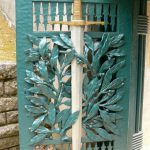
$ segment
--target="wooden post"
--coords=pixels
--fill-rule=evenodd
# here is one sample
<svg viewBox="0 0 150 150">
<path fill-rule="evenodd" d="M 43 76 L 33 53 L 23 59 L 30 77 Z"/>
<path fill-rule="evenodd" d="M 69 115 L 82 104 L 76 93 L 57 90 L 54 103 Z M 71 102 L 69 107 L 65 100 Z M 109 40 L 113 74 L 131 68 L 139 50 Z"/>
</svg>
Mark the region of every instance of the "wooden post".
<svg viewBox="0 0 150 150">
<path fill-rule="evenodd" d="M 80 111 L 80 113 L 77 121 L 76 122 L 72 127 L 72 149 L 75 150 L 81 150 L 82 144 L 81 140 L 82 136 L 82 83 L 83 79 L 82 77 L 83 73 L 83 69 L 81 65 L 79 64 L 77 64 L 77 60 L 75 58 L 72 63 L 72 113 L 78 111 Z M 78 54 L 83 54 L 83 27 L 81 26 L 72 26 L 71 31 L 71 38 L 74 45 L 75 49 L 76 50 Z M 78 22 L 82 21 L 81 18 L 82 20 L 81 0 L 74 0 L 74 6 L 73 21 L 77 21 Z"/>
</svg>

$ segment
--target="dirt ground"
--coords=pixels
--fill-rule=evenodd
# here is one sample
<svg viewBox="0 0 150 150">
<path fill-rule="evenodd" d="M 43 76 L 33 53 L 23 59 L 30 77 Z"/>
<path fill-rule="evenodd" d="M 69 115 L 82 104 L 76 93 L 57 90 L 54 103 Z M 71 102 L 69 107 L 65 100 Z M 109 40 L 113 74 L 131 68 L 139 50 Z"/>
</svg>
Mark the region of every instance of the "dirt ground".
<svg viewBox="0 0 150 150">
<path fill-rule="evenodd" d="M 5 19 L 1 13 L 0 14 L 0 61 L 6 60 L 9 61 L 15 61 L 16 59 L 16 46 L 15 41 L 16 37 L 15 32 L 12 28 L 9 27 Z"/>
</svg>

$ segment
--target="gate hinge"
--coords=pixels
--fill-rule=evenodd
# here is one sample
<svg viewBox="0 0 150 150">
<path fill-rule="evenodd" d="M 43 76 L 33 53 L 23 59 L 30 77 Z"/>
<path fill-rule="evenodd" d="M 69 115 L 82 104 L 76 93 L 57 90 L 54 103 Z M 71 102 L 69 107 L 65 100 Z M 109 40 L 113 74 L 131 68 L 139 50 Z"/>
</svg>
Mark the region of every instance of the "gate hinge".
<svg viewBox="0 0 150 150">
<path fill-rule="evenodd" d="M 138 34 L 142 35 L 146 35 L 148 32 L 148 16 L 140 15 L 138 17 L 137 26 L 137 30 Z"/>
</svg>

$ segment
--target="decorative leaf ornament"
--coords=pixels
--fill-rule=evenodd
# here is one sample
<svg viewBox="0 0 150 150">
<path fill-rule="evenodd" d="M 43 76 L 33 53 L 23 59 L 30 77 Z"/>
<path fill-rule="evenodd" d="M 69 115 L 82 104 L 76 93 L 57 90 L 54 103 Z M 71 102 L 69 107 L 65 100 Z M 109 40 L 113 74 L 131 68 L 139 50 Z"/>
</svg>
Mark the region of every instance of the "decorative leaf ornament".
<svg viewBox="0 0 150 150">
<path fill-rule="evenodd" d="M 66 133 L 72 126 L 78 118 L 79 112 L 71 113 L 71 98 L 71 92 L 68 92 L 68 88 L 71 91 L 71 74 L 68 75 L 69 72 L 71 72 L 70 64 L 75 57 L 75 51 L 72 45 L 70 38 L 66 35 L 61 33 L 61 34 L 57 36 L 53 36 L 51 39 L 53 43 L 53 45 L 50 44 L 45 37 L 40 40 L 32 35 L 29 35 L 29 39 L 35 46 L 35 48 L 28 49 L 26 52 L 27 58 L 26 56 L 26 61 L 32 64 L 34 70 L 26 70 L 26 76 L 25 81 L 31 86 L 27 91 L 31 94 L 27 96 L 28 101 L 29 99 L 30 104 L 25 106 L 28 112 L 29 112 L 34 116 L 34 120 L 30 129 L 31 132 L 35 133 L 35 136 L 31 139 L 30 144 L 35 145 L 41 142 L 47 138 L 51 140 L 64 140 L 69 139 Z M 62 108 L 66 108 L 63 111 Z"/>
<path fill-rule="evenodd" d="M 119 131 L 116 124 L 116 120 L 121 119 L 118 114 L 119 110 L 120 112 L 124 108 L 117 103 L 122 99 L 123 95 L 123 90 L 122 86 L 124 85 L 125 79 L 117 76 L 117 72 L 125 65 L 124 57 L 125 55 L 124 51 L 119 49 L 123 44 L 123 34 L 118 34 L 120 35 L 115 34 L 112 36 L 108 34 L 103 35 L 100 41 L 93 40 L 90 36 L 86 34 L 85 37 L 85 56 L 79 56 L 78 59 L 83 62 L 85 67 L 84 69 L 83 94 L 83 128 L 85 131 L 88 138 L 92 141 L 98 141 L 98 139 L 102 139 L 112 141 L 112 135 L 119 135 Z"/>
<path fill-rule="evenodd" d="M 30 130 L 34 135 L 30 142 L 31 145 L 40 144 L 43 140 L 48 139 L 52 141 L 65 141 L 69 140 L 67 133 L 76 121 L 79 115 L 79 112 L 71 113 L 71 63 L 74 58 L 77 58 L 78 62 L 83 64 L 84 68 L 83 95 L 83 116 L 82 120 L 83 130 L 85 130 L 86 136 L 88 138 L 92 141 L 98 141 L 99 139 L 112 140 L 112 135 L 119 135 L 119 131 L 116 124 L 117 120 L 122 119 L 118 113 L 123 110 L 122 106 L 118 105 L 118 102 L 122 100 L 123 94 L 122 89 L 125 79 L 116 75 L 125 64 L 124 58 L 125 54 L 120 48 L 123 44 L 123 35 L 121 34 L 112 36 L 108 34 L 104 34 L 100 40 L 92 39 L 89 35 L 85 34 L 85 50 L 83 56 L 77 54 L 73 47 L 73 45 L 68 35 L 61 33 L 62 34 L 56 35 L 51 38 L 52 42 L 47 42 L 46 38 L 39 39 L 29 34 L 29 40 L 35 46 L 25 51 L 26 55 L 26 62 L 32 64 L 32 70 L 26 70 L 26 76 L 25 80 L 29 85 L 30 89 L 27 89 L 27 99 L 30 103 L 25 106 L 26 110 L 31 113 L 34 119 Z"/>
</svg>

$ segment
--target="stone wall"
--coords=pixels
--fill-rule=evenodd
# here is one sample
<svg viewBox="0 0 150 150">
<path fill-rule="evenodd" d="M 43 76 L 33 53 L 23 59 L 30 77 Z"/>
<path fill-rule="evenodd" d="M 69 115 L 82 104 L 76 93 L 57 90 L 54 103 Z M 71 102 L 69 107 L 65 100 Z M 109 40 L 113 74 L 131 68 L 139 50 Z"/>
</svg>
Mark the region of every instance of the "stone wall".
<svg viewBox="0 0 150 150">
<path fill-rule="evenodd" d="M 18 134 L 19 136 L 18 127 L 18 118 L 17 103 L 17 99 L 16 95 L 17 93 L 16 74 L 16 67 L 15 63 L 0 63 L 0 150 L 19 150 L 18 144 L 19 146 L 19 141 Z"/>
</svg>

